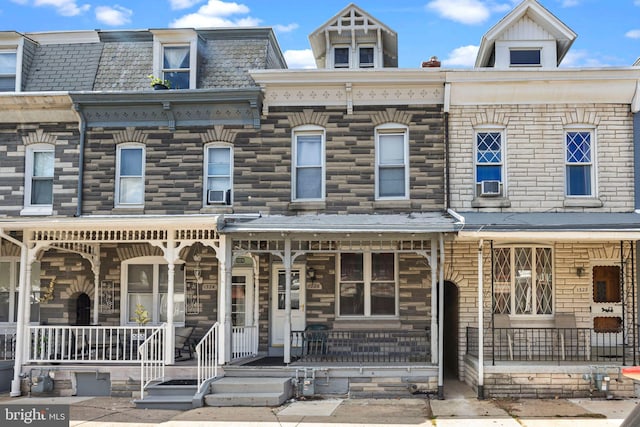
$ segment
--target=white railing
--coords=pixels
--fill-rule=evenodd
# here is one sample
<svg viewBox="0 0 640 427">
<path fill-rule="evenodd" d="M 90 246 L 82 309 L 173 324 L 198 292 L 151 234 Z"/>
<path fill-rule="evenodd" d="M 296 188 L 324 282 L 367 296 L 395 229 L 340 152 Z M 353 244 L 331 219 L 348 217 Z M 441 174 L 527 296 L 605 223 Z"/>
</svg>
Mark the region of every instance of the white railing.
<svg viewBox="0 0 640 427">
<path fill-rule="evenodd" d="M 141 367 L 140 392 L 140 399 L 144 399 L 144 390 L 149 383 L 156 380 L 164 378 L 165 374 L 164 346 L 165 348 L 167 329 L 166 324 L 163 324 L 153 331 L 141 344 L 138 349 Z"/>
<path fill-rule="evenodd" d="M 16 330 L 15 326 L 0 327 L 0 360 L 13 360 L 15 356 Z"/>
<path fill-rule="evenodd" d="M 257 354 L 257 350 L 256 346 L 257 342 L 256 338 L 257 334 L 257 326 L 232 326 L 232 360 L 245 357 L 254 356 Z"/>
<path fill-rule="evenodd" d="M 30 344 L 28 362 L 57 363 L 136 363 L 140 361 L 140 356 L 138 348 L 159 326 L 29 326 L 30 336 Z"/>
<path fill-rule="evenodd" d="M 202 385 L 206 380 L 217 377 L 218 359 L 218 340 L 220 337 L 219 328 L 219 324 L 217 321 L 204 336 L 196 346 L 197 364 L 198 388 L 199 392 Z"/>
</svg>

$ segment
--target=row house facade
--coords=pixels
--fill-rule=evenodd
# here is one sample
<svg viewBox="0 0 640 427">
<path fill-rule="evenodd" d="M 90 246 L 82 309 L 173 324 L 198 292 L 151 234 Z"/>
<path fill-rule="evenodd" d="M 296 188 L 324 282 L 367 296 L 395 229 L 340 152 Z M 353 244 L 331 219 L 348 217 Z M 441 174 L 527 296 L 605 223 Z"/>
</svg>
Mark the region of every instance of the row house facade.
<svg viewBox="0 0 640 427">
<path fill-rule="evenodd" d="M 312 374 L 318 392 L 369 396 L 422 390 L 444 396 L 444 377 L 449 375 L 473 386 L 480 396 L 581 396 L 599 392 L 634 395 L 633 382 L 620 380 L 620 367 L 638 362 L 635 242 L 640 228 L 637 215 L 640 78 L 639 67 L 570 70 L 558 67 L 577 35 L 535 0 L 524 0 L 484 35 L 474 70 L 446 70 L 434 58 L 419 69 L 398 69 L 398 33 L 351 3 L 309 36 L 317 70 L 288 70 L 271 29 L 181 29 L 24 34 L 0 32 L 0 176 L 0 317 L 5 329 L 0 348 L 11 369 L 11 395 L 18 396 L 34 383 L 20 375 L 43 365 L 55 372 L 55 394 L 81 393 L 87 380 L 81 375 L 89 369 L 109 377 L 106 393 L 145 396 L 145 386 L 169 378 L 196 378 L 200 395 L 219 377 L 239 372 L 247 361 L 255 369 L 279 365 L 282 375 Z M 168 84 L 169 90 L 151 90 L 148 75 Z M 196 364 L 179 359 L 197 344 Z"/>
</svg>

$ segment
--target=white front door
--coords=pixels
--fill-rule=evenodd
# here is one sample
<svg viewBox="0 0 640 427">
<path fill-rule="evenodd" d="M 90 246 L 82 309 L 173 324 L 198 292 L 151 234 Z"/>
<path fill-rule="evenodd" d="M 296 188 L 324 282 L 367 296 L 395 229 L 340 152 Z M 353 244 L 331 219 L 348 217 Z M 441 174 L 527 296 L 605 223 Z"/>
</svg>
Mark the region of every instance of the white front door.
<svg viewBox="0 0 640 427">
<path fill-rule="evenodd" d="M 232 331 L 232 350 L 234 358 L 247 356 L 256 353 L 257 348 L 254 348 L 257 343 L 256 337 L 257 332 L 253 324 L 253 272 L 251 268 L 234 268 L 232 272 L 231 297 L 232 302 L 231 309 Z"/>
<path fill-rule="evenodd" d="M 277 266 L 273 268 L 272 277 L 271 311 L 272 315 L 271 330 L 271 346 L 284 346 L 285 299 L 286 277 L 286 270 L 281 266 Z M 291 271 L 291 331 L 303 331 L 306 325 L 305 310 L 305 269 L 303 265 L 295 264 Z"/>
</svg>

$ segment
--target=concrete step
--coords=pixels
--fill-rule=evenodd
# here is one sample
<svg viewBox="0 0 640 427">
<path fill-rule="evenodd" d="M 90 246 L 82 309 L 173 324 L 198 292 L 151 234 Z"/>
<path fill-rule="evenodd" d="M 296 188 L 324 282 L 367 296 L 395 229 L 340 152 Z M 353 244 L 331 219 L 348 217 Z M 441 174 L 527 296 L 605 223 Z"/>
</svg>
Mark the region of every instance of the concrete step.
<svg viewBox="0 0 640 427">
<path fill-rule="evenodd" d="M 242 406 L 265 407 L 263 406 L 273 407 L 282 405 L 289 397 L 285 392 L 278 393 L 276 392 L 265 392 L 259 393 L 255 392 L 250 394 L 238 393 L 216 393 L 205 396 L 204 401 L 206 406 L 220 407 L 237 406 Z"/>
<path fill-rule="evenodd" d="M 148 396 L 189 396 L 193 397 L 197 391 L 197 380 L 170 380 L 162 383 L 154 384 L 147 386 L 146 391 Z"/>
<path fill-rule="evenodd" d="M 145 396 L 145 398 L 141 400 L 134 400 L 134 403 L 138 409 L 160 409 L 183 410 L 193 409 L 192 398 L 193 400 L 193 394 L 190 396 Z"/>
<path fill-rule="evenodd" d="M 248 377 L 224 377 L 211 383 L 210 389 L 211 393 L 241 393 L 245 394 L 250 393 L 277 392 L 283 392 L 287 390 L 291 387 L 291 379 L 279 377 L 260 377 L 256 378 Z"/>
</svg>

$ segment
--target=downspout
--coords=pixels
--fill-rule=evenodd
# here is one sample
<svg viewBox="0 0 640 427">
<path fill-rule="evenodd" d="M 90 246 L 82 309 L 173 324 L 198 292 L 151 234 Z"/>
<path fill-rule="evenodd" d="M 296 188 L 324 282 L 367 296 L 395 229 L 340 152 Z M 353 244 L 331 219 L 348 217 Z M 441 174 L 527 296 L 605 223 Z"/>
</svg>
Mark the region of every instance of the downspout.
<svg viewBox="0 0 640 427">
<path fill-rule="evenodd" d="M 449 126 L 449 117 L 451 94 L 451 88 L 450 83 L 445 83 L 444 92 L 444 127 L 445 171 L 445 210 L 449 210 L 450 206 L 450 169 Z"/>
<path fill-rule="evenodd" d="M 75 216 L 78 217 L 82 216 L 83 194 L 84 161 L 85 152 L 86 130 L 86 120 L 79 104 L 74 103 L 73 108 L 77 112 L 80 119 L 79 124 L 79 133 L 80 131 L 78 170 L 77 204 L 77 207 Z"/>
<path fill-rule="evenodd" d="M 636 213 L 640 213 L 640 79 L 636 85 L 635 93 L 631 102 L 631 112 L 633 116 L 633 137 L 634 159 L 634 208 Z M 637 300 L 633 299 L 636 303 L 636 323 L 640 317 L 640 290 L 636 295 Z M 636 259 L 632 256 L 631 263 L 636 263 L 636 274 L 640 274 L 640 260 Z M 640 277 L 636 278 L 634 274 L 632 280 L 640 285 Z M 637 332 L 640 325 L 634 323 L 634 332 Z M 635 355 L 638 348 L 634 345 L 634 366 L 635 364 Z M 631 244 L 633 249 L 634 243 L 632 240 Z M 635 290 L 635 283 L 632 284 Z"/>
<path fill-rule="evenodd" d="M 439 262 L 438 266 L 439 274 L 439 281 L 438 302 L 439 306 L 438 311 L 438 380 L 438 397 L 440 400 L 444 399 L 444 258 L 445 254 L 444 249 L 444 243 L 443 234 L 439 233 Z"/>
<path fill-rule="evenodd" d="M 25 328 L 24 315 L 26 308 L 26 297 L 23 295 L 26 288 L 25 283 L 26 273 L 26 269 L 28 258 L 28 250 L 26 244 L 6 234 L 4 230 L 0 228 L 0 237 L 20 247 L 21 248 L 19 282 L 18 307 L 16 330 L 16 338 L 14 360 L 14 375 L 11 384 L 10 397 L 17 397 L 21 395 L 21 375 L 22 361 L 24 357 L 23 350 L 25 347 L 23 344 Z"/>
<path fill-rule="evenodd" d="M 478 265 L 477 269 L 478 273 L 478 333 L 478 385 L 477 396 L 479 400 L 484 400 L 484 342 L 483 335 L 484 337 L 483 306 L 483 269 L 482 265 L 483 257 L 483 239 L 479 239 L 477 259 Z"/>
</svg>

